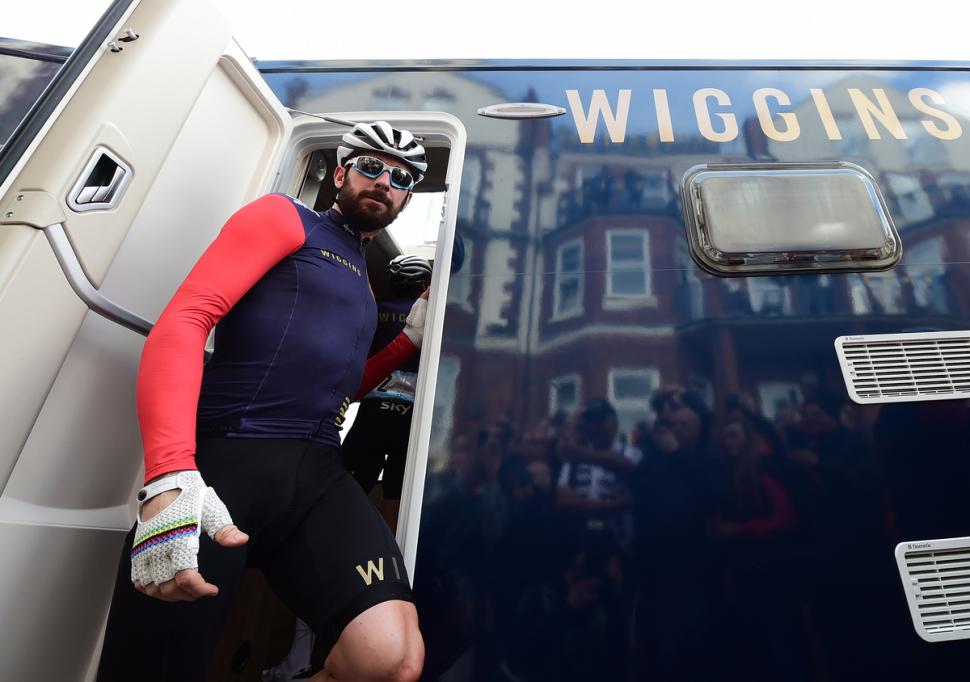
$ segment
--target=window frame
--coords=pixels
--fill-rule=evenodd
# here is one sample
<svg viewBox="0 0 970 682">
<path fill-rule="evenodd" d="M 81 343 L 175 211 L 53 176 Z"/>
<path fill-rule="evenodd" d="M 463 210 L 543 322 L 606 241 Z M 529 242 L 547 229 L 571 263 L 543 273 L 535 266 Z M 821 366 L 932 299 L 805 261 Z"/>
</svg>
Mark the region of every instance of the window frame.
<svg viewBox="0 0 970 682">
<path fill-rule="evenodd" d="M 620 375 L 633 376 L 638 378 L 645 377 L 654 387 L 648 395 L 643 398 L 646 404 L 646 418 L 654 416 L 650 402 L 652 395 L 661 385 L 661 374 L 658 368 L 650 366 L 631 367 L 627 366 L 610 367 L 607 376 L 607 390 L 608 398 L 618 415 L 625 409 L 640 408 L 639 401 L 633 401 L 617 397 L 615 381 Z"/>
<path fill-rule="evenodd" d="M 610 228 L 605 231 L 607 265 L 606 272 L 606 285 L 604 297 L 604 307 L 610 308 L 612 304 L 617 304 L 638 302 L 651 303 L 656 301 L 653 291 L 650 242 L 650 232 L 645 228 Z M 644 291 L 640 293 L 622 293 L 614 290 L 613 277 L 615 266 L 612 240 L 612 236 L 637 236 L 641 238 L 641 257 L 640 261 L 644 278 Z"/>
<path fill-rule="evenodd" d="M 585 272 L 583 268 L 583 261 L 585 254 L 585 245 L 582 237 L 576 237 L 559 245 L 556 250 L 556 262 L 555 279 L 553 295 L 553 307 L 551 319 L 555 321 L 575 317 L 583 314 L 585 307 L 584 303 L 585 287 Z M 562 306 L 561 286 L 567 278 L 574 278 L 578 281 L 577 302 L 575 307 L 563 310 Z M 563 256 L 566 250 L 573 247 L 578 247 L 579 253 L 578 257 L 579 269 L 574 272 L 563 272 Z"/>
<path fill-rule="evenodd" d="M 127 14 L 134 0 L 115 0 L 100 17 L 82 42 L 71 54 L 60 69 L 30 108 L 0 149 L 0 197 L 8 191 L 7 183 L 12 180 L 21 164 L 32 151 L 32 146 L 37 138 L 44 132 L 68 95 L 79 86 L 83 77 L 98 57 L 106 41 L 117 31 L 121 21 Z"/>
<path fill-rule="evenodd" d="M 582 376 L 578 373 L 570 373 L 555 377 L 549 383 L 549 417 L 555 415 L 559 410 L 564 409 L 570 414 L 574 413 L 582 404 Z M 562 405 L 558 404 L 557 397 L 557 390 L 561 385 L 571 383 L 575 385 L 576 403 L 570 410 Z"/>
</svg>

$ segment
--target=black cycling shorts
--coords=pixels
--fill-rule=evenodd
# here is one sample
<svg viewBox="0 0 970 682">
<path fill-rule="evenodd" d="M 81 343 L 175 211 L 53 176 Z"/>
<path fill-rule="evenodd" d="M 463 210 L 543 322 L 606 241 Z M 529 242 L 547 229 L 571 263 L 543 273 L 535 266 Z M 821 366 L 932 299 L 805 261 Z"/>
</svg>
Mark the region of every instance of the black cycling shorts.
<svg viewBox="0 0 970 682">
<path fill-rule="evenodd" d="M 271 587 L 295 614 L 308 623 L 328 650 L 348 623 L 372 606 L 390 600 L 414 601 L 400 551 L 386 523 L 342 465 L 341 450 L 307 441 L 240 438 L 210 438 L 198 442 L 196 460 L 204 481 L 218 492 L 238 527 L 251 537 L 245 547 L 233 549 L 220 547 L 203 533 L 199 556 L 200 572 L 205 579 L 219 587 L 219 595 L 190 602 L 167 603 L 138 593 L 130 583 L 130 549 L 134 530 L 129 534 L 122 552 L 99 671 L 98 680 L 202 680 L 246 566 L 261 569 Z"/>
<path fill-rule="evenodd" d="M 367 398 L 361 402 L 354 423 L 343 444 L 345 465 L 367 494 L 374 487 L 383 468 L 382 486 L 384 499 L 401 500 L 413 402 L 382 398 Z"/>
</svg>

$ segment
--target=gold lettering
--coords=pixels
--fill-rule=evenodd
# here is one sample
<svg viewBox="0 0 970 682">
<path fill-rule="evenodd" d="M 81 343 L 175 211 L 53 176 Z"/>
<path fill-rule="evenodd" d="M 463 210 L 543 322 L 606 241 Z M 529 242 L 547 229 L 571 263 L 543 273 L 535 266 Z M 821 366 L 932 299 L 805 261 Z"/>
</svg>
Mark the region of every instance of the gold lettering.
<svg viewBox="0 0 970 682">
<path fill-rule="evenodd" d="M 731 113 L 717 113 L 724 125 L 724 129 L 721 133 L 714 130 L 707 100 L 712 97 L 719 105 L 726 106 L 731 104 L 730 98 L 724 91 L 713 88 L 704 88 L 694 92 L 693 101 L 699 131 L 707 139 L 714 142 L 728 142 L 734 140 L 738 134 L 738 127 L 735 115 Z"/>
<path fill-rule="evenodd" d="M 348 396 L 343 400 L 337 416 L 334 422 L 336 426 L 341 427 L 345 420 L 346 411 L 349 409 L 350 403 L 350 397 Z"/>
<path fill-rule="evenodd" d="M 372 560 L 368 560 L 366 572 L 360 564 L 355 567 L 367 586 L 371 585 L 373 581 L 373 577 L 375 573 L 379 581 L 384 581 L 384 576 L 383 557 L 379 558 L 377 567 Z"/>
<path fill-rule="evenodd" d="M 657 118 L 659 130 L 659 140 L 662 142 L 673 142 L 675 138 L 673 132 L 671 116 L 666 89 L 653 89 L 653 95 L 657 114 Z"/>
<path fill-rule="evenodd" d="M 829 140 L 842 140 L 842 137 L 824 93 L 822 89 L 809 89 L 813 98 L 825 131 Z"/>
<path fill-rule="evenodd" d="M 767 103 L 768 97 L 773 98 L 783 105 L 790 105 L 791 101 L 787 94 L 779 89 L 771 88 L 760 88 L 754 92 L 753 97 L 754 104 L 762 129 L 768 138 L 778 141 L 793 141 L 799 137 L 800 129 L 796 115 L 792 112 L 777 114 L 785 122 L 785 130 L 779 130 L 775 125 L 774 120 Z"/>
<path fill-rule="evenodd" d="M 929 106 L 924 100 L 928 99 L 935 104 L 946 104 L 943 98 L 939 93 L 927 88 L 915 88 L 909 91 L 909 102 L 919 111 L 939 119 L 946 124 L 946 128 L 940 128 L 934 121 L 922 120 L 922 125 L 930 135 L 942 140 L 953 140 L 959 138 L 962 134 L 962 127 L 956 118 L 947 112 Z"/>
<path fill-rule="evenodd" d="M 883 89 L 874 87 L 873 92 L 879 104 L 871 102 L 858 88 L 849 88 L 848 92 L 855 106 L 868 137 L 873 140 L 881 139 L 881 135 L 875 124 L 875 118 L 897 139 L 906 139 L 906 135 Z"/>
<path fill-rule="evenodd" d="M 585 113 L 578 90 L 567 90 L 566 94 L 570 105 L 579 138 L 582 143 L 594 143 L 597 124 L 601 113 L 612 143 L 620 143 L 624 141 L 630 102 L 632 90 L 624 89 L 619 91 L 617 112 L 615 116 L 606 95 L 605 90 L 599 89 L 593 91 L 590 103 L 589 114 Z"/>
</svg>

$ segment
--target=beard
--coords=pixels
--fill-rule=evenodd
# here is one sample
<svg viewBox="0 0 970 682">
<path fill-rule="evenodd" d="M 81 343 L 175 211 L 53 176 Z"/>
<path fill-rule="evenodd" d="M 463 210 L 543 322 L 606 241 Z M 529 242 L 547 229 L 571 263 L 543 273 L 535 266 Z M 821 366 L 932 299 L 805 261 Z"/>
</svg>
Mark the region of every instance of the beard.
<svg viewBox="0 0 970 682">
<path fill-rule="evenodd" d="M 393 222 L 405 205 L 395 208 L 390 197 L 385 194 L 375 190 L 361 190 L 355 193 L 347 182 L 338 191 L 336 202 L 341 212 L 351 225 L 361 231 L 374 231 L 383 229 Z M 376 206 L 363 200 L 370 199 L 377 201 L 382 205 Z"/>
</svg>

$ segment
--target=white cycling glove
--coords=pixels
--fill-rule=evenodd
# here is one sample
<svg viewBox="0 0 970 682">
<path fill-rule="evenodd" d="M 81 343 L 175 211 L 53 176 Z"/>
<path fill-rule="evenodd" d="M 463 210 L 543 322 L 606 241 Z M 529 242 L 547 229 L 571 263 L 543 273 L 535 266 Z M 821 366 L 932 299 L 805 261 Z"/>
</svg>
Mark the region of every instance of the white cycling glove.
<svg viewBox="0 0 970 682">
<path fill-rule="evenodd" d="M 423 298 L 418 298 L 413 305 L 406 319 L 406 324 L 403 331 L 416 348 L 420 349 L 422 344 L 426 314 L 427 304 L 427 300 Z"/>
<path fill-rule="evenodd" d="M 178 571 L 199 567 L 197 557 L 201 530 L 205 530 L 211 538 L 224 526 L 232 524 L 232 520 L 225 506 L 212 488 L 206 487 L 199 471 L 184 471 L 151 483 L 138 493 L 139 507 L 138 522 L 131 554 L 131 580 L 146 585 L 153 582 L 158 585 L 173 579 Z M 141 505 L 156 494 L 173 489 L 181 489 L 181 493 L 170 505 L 147 521 L 141 519 Z"/>
</svg>

